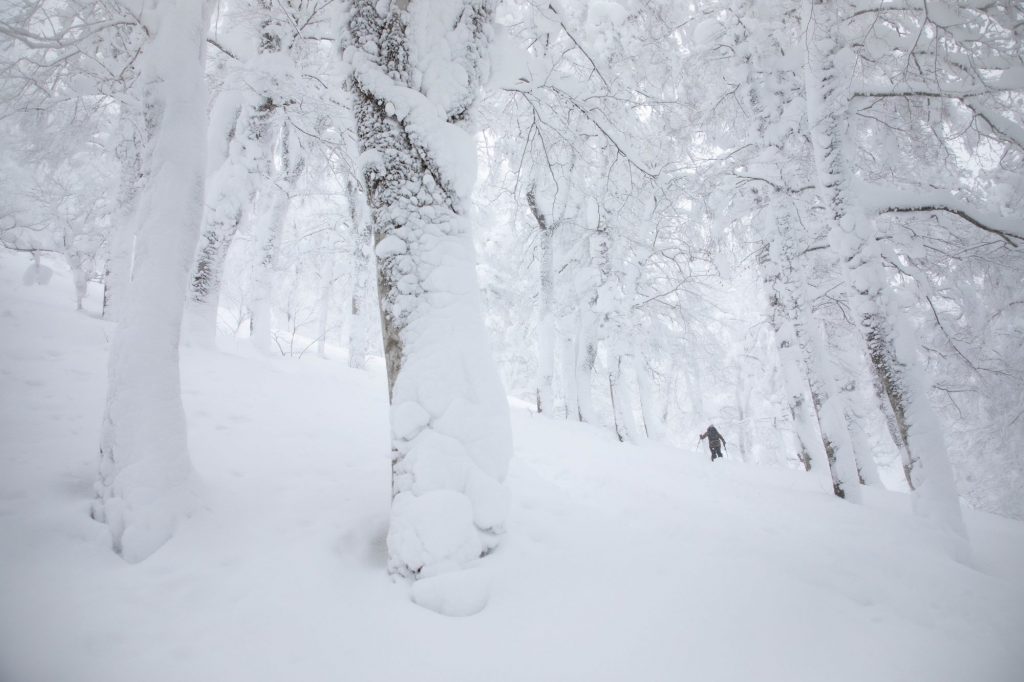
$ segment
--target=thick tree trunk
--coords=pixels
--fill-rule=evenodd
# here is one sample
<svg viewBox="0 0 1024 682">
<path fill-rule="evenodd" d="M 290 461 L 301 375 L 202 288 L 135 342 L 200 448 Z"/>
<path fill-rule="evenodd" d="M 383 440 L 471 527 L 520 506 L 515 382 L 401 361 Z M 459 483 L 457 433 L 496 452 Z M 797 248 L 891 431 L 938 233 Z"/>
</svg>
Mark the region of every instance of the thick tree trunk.
<svg viewBox="0 0 1024 682">
<path fill-rule="evenodd" d="M 198 252 L 189 295 L 186 331 L 189 338 L 203 345 L 212 346 L 216 336 L 221 284 L 223 276 L 223 270 L 229 246 L 242 221 L 243 211 L 239 209 L 231 215 L 209 220 L 200 237 Z"/>
<path fill-rule="evenodd" d="M 832 476 L 833 489 L 836 496 L 853 501 L 860 501 L 860 495 L 855 456 L 836 382 L 826 361 L 827 350 L 817 323 L 810 316 L 806 292 L 801 291 L 793 302 L 796 321 L 796 334 L 800 342 L 807 371 L 813 404 Z"/>
<path fill-rule="evenodd" d="M 789 246 L 795 238 L 792 232 L 793 227 L 785 213 L 768 208 L 768 217 L 778 236 L 764 245 L 759 261 L 769 293 L 769 315 L 774 334 L 788 408 L 792 421 L 798 450 L 797 457 L 806 471 L 811 471 L 813 467 L 831 463 L 815 415 L 811 411 L 806 394 L 809 384 L 801 346 L 792 317 L 795 311 L 791 290 L 792 271 Z"/>
<path fill-rule="evenodd" d="M 355 0 L 349 14 L 350 45 L 344 54 L 351 67 L 355 120 L 361 155 L 365 159 L 364 178 L 376 246 L 378 286 L 390 399 L 394 497 L 388 539 L 388 566 L 393 573 L 421 579 L 464 568 L 494 547 L 504 527 L 507 502 L 503 481 L 512 451 L 506 399 L 490 354 L 476 275 L 474 248 L 467 214 L 474 162 L 472 136 L 464 129 L 481 80 L 493 9 L 489 1 L 439 6 L 426 0 L 392 3 Z M 458 36 L 463 41 L 452 65 L 468 75 L 465 90 L 439 103 L 412 87 L 421 45 L 449 44 Z M 415 586 L 412 597 L 424 606 L 445 610 Z"/>
<path fill-rule="evenodd" d="M 226 156 L 210 176 L 210 198 L 207 204 L 191 285 L 186 328 L 189 338 L 205 345 L 212 345 L 216 336 L 217 320 L 224 266 L 231 243 L 245 221 L 260 188 L 269 181 L 272 165 L 271 149 L 274 141 L 271 128 L 278 108 L 271 96 L 265 96 L 242 107 L 238 116 L 216 116 L 225 123 L 224 128 L 210 129 L 210 148 L 226 147 Z M 223 106 L 232 107 L 232 102 L 218 103 Z M 227 145 L 214 138 L 227 138 Z"/>
<path fill-rule="evenodd" d="M 917 354 L 917 343 L 913 332 L 892 304 L 873 222 L 861 212 L 851 190 L 853 146 L 849 117 L 851 73 L 843 68 L 848 63 L 841 46 L 837 3 L 833 0 L 805 0 L 807 60 L 806 76 L 809 120 L 820 196 L 828 211 L 832 227 L 830 239 L 845 268 L 845 274 L 854 293 L 853 305 L 885 392 L 905 438 L 909 460 L 905 462 L 915 486 L 914 507 L 919 514 L 934 519 L 938 525 L 950 531 L 949 542 L 953 555 L 965 559 L 969 551 L 957 494 L 940 423 L 928 400 L 928 387 Z"/>
<path fill-rule="evenodd" d="M 899 452 L 905 479 L 912 492 L 915 488 L 912 472 L 914 464 L 908 445 L 908 429 L 903 401 L 891 371 L 885 340 L 885 334 L 881 327 L 881 320 L 872 319 L 867 321 L 865 339 L 874 382 L 874 388 L 887 424 L 891 437 Z"/>
<path fill-rule="evenodd" d="M 184 303 L 203 208 L 206 105 L 205 72 L 205 39 L 208 17 L 202 0 L 168 0 L 142 17 L 151 36 L 144 49 L 142 71 L 145 113 L 149 136 L 141 201 L 132 283 L 124 312 L 111 344 L 107 406 L 102 429 L 99 476 L 93 517 L 109 525 L 115 550 L 130 562 L 144 559 L 171 537 L 178 517 L 188 503 L 191 473 L 178 367 L 178 347 Z"/>
<path fill-rule="evenodd" d="M 274 63 L 292 32 L 274 16 L 275 9 L 271 0 L 255 0 L 262 19 L 258 33 L 254 38 L 257 56 L 251 63 L 251 82 L 246 84 L 254 90 L 240 102 L 224 94 L 215 104 L 213 118 L 219 125 L 210 127 L 209 149 L 222 149 L 224 156 L 211 171 L 210 194 L 192 282 L 186 327 L 189 337 L 208 346 L 215 340 L 223 269 L 230 245 L 252 210 L 253 203 L 261 192 L 273 193 L 274 166 L 273 151 L 279 129 L 280 107 L 276 69 L 281 65 Z M 268 202 L 263 211 L 275 210 L 276 202 Z M 262 325 L 267 316 L 263 313 L 256 324 Z M 273 65 L 269 70 L 261 60 L 266 60 Z M 220 109 L 238 112 L 230 116 Z"/>
</svg>

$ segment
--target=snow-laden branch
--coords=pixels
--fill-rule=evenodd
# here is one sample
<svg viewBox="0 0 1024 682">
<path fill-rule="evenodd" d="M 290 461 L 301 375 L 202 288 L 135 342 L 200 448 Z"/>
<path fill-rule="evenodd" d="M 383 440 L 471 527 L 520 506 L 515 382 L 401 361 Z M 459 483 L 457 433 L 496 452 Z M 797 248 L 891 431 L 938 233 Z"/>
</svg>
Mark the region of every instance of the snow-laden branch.
<svg viewBox="0 0 1024 682">
<path fill-rule="evenodd" d="M 963 102 L 977 117 L 981 119 L 995 132 L 1022 149 L 1024 149 L 1024 127 L 999 113 L 991 107 L 984 104 L 975 98 L 964 98 Z"/>
<path fill-rule="evenodd" d="M 38 34 L 4 21 L 0 21 L 0 35 L 4 35 L 23 44 L 27 47 L 34 49 L 58 49 L 72 47 L 109 28 L 125 25 L 141 25 L 135 18 L 119 18 L 105 21 L 76 23 L 62 29 L 50 35 Z"/>
<path fill-rule="evenodd" d="M 861 88 L 855 91 L 852 97 L 867 99 L 898 98 L 930 98 L 958 100 L 989 127 L 994 133 L 1010 143 L 1024 149 L 1024 127 L 999 112 L 982 101 L 981 97 L 998 92 L 1013 92 L 1013 90 L 995 91 L 981 88 L 971 89 L 971 88 L 944 90 L 925 87 L 903 87 L 905 88 L 882 89 Z"/>
<path fill-rule="evenodd" d="M 224 46 L 221 42 L 216 39 L 212 37 L 208 36 L 205 41 L 216 48 L 221 52 L 227 56 L 235 60 L 239 59 L 237 55 L 229 49 Z"/>
<path fill-rule="evenodd" d="M 1011 246 L 1018 247 L 1017 240 L 1024 241 L 1024 221 L 979 209 L 970 205 L 947 192 L 931 190 L 895 190 L 875 185 L 864 184 L 857 187 L 863 206 L 868 210 L 878 215 L 900 213 L 948 213 L 982 230 L 998 236 Z"/>
<path fill-rule="evenodd" d="M 548 126 L 557 129 L 558 126 L 544 121 L 544 116 L 540 113 L 535 92 L 542 90 L 552 92 L 556 97 L 581 114 L 596 130 L 598 134 L 614 148 L 618 155 L 624 159 L 629 165 L 653 181 L 659 178 L 660 171 L 651 168 L 631 152 L 632 145 L 627 143 L 619 134 L 604 112 L 599 107 L 586 104 L 566 90 L 556 85 L 548 83 L 536 84 L 531 83 L 518 87 L 504 87 L 503 90 L 524 97 L 544 123 Z"/>
<path fill-rule="evenodd" d="M 1017 92 L 1020 88 L 995 88 L 986 86 L 972 87 L 955 87 L 943 88 L 907 86 L 909 87 L 879 88 L 864 87 L 856 89 L 853 93 L 853 97 L 862 98 L 920 97 L 925 98 L 945 98 L 962 99 L 987 95 L 1002 92 Z"/>
<path fill-rule="evenodd" d="M 890 2 L 885 0 L 870 0 L 858 4 L 845 19 L 850 20 L 867 15 L 875 15 L 893 12 L 898 13 L 913 13 L 922 15 L 922 25 L 931 25 L 946 32 L 961 42 L 972 42 L 982 40 L 984 36 L 983 31 L 977 24 L 982 21 L 982 26 L 991 23 L 992 16 L 990 11 L 996 3 L 991 0 L 957 0 L 953 3 L 936 0 L 915 0 Z M 1015 29 L 1012 19 L 1009 24 L 998 22 L 1005 28 Z"/>
<path fill-rule="evenodd" d="M 595 73 L 609 91 L 613 90 L 611 86 L 612 79 L 606 76 L 598 62 L 591 54 L 592 50 L 579 39 L 570 28 L 568 23 L 565 19 L 563 11 L 556 2 L 548 2 L 545 10 L 551 13 L 548 18 L 553 18 L 573 44 L 591 65 Z"/>
</svg>

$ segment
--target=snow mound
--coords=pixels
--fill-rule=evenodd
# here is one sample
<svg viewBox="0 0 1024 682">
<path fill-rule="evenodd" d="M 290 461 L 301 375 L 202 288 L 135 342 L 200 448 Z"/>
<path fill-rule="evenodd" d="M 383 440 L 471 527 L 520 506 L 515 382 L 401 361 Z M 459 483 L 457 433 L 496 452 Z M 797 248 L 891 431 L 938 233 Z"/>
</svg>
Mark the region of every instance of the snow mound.
<svg viewBox="0 0 1024 682">
<path fill-rule="evenodd" d="M 417 496 L 410 492 L 402 492 L 393 499 L 391 521 L 387 541 L 392 571 L 399 572 L 405 567 L 414 572 L 428 574 L 465 564 L 478 558 L 483 549 L 474 521 L 474 513 L 470 499 L 460 493 L 448 490 L 433 490 Z"/>
<path fill-rule="evenodd" d="M 457 617 L 472 616 L 482 611 L 487 604 L 490 590 L 490 581 L 483 569 L 473 568 L 420 579 L 412 587 L 412 600 L 418 605 L 443 615 Z"/>
</svg>

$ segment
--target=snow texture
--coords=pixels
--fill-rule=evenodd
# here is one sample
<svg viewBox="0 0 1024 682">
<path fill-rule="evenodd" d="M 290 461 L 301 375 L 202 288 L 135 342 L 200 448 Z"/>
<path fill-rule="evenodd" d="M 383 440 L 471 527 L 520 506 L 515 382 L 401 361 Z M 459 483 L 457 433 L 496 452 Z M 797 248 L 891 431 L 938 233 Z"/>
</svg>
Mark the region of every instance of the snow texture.
<svg viewBox="0 0 1024 682">
<path fill-rule="evenodd" d="M 443 574 L 418 580 L 412 587 L 412 598 L 415 603 L 443 615 L 461 617 L 476 615 L 487 606 L 489 595 L 489 581 L 481 569 L 468 569 L 460 571 Z"/>
<path fill-rule="evenodd" d="M 484 669 L 499 680 L 674 681 L 689 677 L 720 682 L 783 679 L 793 682 L 895 682 L 902 680 L 1017 682 L 1024 663 L 1019 634 L 1024 631 L 1024 523 L 970 510 L 964 511 L 973 541 L 974 569 L 955 562 L 939 549 L 904 494 L 866 488 L 861 506 L 835 499 L 828 480 L 796 471 L 707 460 L 706 452 L 621 444 L 601 428 L 539 418 L 520 402 L 513 409 L 517 456 L 510 470 L 512 534 L 479 566 L 432 576 L 409 586 L 388 579 L 384 547 L 390 492 L 389 434 L 386 379 L 379 359 L 363 372 L 311 356 L 298 361 L 261 356 L 247 342 L 221 338 L 221 352 L 194 347 L 182 351 L 182 384 L 193 462 L 203 481 L 202 503 L 158 553 L 133 566 L 111 555 L 108 530 L 88 515 L 105 384 L 104 364 L 112 325 L 96 318 L 102 301 L 98 285 L 91 283 L 83 314 L 73 310 L 71 274 L 62 260 L 43 258 L 55 274 L 47 288 L 22 285 L 27 256 L 0 252 L 0 416 L 0 678 L 6 681 L 151 682 L 398 680 L 476 680 Z M 485 610 L 467 619 L 438 616 L 471 613 L 482 604 L 491 584 Z"/>
</svg>

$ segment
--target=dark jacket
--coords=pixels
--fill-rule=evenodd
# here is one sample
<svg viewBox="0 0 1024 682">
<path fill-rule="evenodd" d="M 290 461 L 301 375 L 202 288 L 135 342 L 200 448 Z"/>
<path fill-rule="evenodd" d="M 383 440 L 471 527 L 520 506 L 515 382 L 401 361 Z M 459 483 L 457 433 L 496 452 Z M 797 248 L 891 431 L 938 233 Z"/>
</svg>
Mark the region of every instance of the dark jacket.
<svg viewBox="0 0 1024 682">
<path fill-rule="evenodd" d="M 709 441 L 709 446 L 713 449 L 717 449 L 721 444 L 725 444 L 726 442 L 724 438 L 717 430 L 714 426 L 709 426 L 705 433 L 700 435 L 700 440 L 707 438 Z"/>
</svg>

